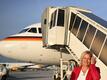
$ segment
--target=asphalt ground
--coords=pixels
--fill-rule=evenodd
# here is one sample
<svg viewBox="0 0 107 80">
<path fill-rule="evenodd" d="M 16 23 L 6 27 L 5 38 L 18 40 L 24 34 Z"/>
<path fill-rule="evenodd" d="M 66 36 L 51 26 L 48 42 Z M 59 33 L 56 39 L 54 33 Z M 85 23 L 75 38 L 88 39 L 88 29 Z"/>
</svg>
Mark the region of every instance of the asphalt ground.
<svg viewBox="0 0 107 80">
<path fill-rule="evenodd" d="M 36 71 L 26 71 L 22 72 L 22 71 L 13 72 L 9 72 L 9 77 L 8 75 L 7 80 L 54 80 L 53 77 L 53 71 L 51 70 L 46 71 L 48 70 L 38 70 Z"/>
</svg>

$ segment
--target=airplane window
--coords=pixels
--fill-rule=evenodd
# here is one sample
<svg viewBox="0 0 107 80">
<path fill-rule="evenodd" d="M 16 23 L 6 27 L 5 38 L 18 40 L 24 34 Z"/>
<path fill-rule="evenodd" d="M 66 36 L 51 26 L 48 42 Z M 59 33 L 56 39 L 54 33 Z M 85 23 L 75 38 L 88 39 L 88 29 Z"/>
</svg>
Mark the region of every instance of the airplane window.
<svg viewBox="0 0 107 80">
<path fill-rule="evenodd" d="M 41 28 L 38 28 L 39 33 L 43 33 L 42 32 Z"/>
<path fill-rule="evenodd" d="M 32 28 L 27 32 L 37 33 L 37 29 L 36 28 Z"/>
<path fill-rule="evenodd" d="M 23 30 L 18 33 L 21 33 L 26 32 L 29 28 L 25 29 L 23 29 Z"/>
</svg>

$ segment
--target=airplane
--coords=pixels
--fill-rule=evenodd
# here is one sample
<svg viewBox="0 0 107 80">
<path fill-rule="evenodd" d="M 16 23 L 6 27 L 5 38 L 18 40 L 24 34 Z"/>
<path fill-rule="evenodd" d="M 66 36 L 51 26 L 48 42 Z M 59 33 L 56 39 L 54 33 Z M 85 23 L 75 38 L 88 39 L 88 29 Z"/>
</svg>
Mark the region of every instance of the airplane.
<svg viewBox="0 0 107 80">
<path fill-rule="evenodd" d="M 3 63 L 4 62 L 0 63 L 1 64 L 5 65 L 3 64 L 5 64 L 7 69 L 10 71 L 16 71 L 20 70 L 20 71 L 33 70 L 37 70 L 47 67 L 46 65 L 38 64 L 31 63 L 21 62 L 7 62 Z"/>
<path fill-rule="evenodd" d="M 52 48 L 56 48 L 55 49 L 51 49 L 51 46 L 50 48 L 46 49 L 44 46 L 43 48 L 42 37 L 41 23 L 35 23 L 37 24 L 33 24 L 24 28 L 23 30 L 16 34 L 12 35 L 11 35 L 8 37 L 1 40 L 0 41 L 0 54 L 6 57 L 15 59 L 28 62 L 32 62 L 38 64 L 47 64 L 49 65 L 54 64 L 59 65 L 60 61 L 60 57 L 62 56 L 63 60 L 69 60 L 73 58 L 67 51 L 62 49 L 61 53 L 60 51 L 61 50 L 56 47 L 52 46 Z M 63 46 L 62 47 L 63 49 Z"/>
<path fill-rule="evenodd" d="M 1 64 L 5 64 L 7 69 L 10 71 L 15 71 L 24 69 L 30 66 L 34 66 L 36 64 L 30 63 L 18 62 L 14 63 L 12 62 L 6 63 L 8 62 L 4 63 L 0 63 Z M 38 67 L 37 66 L 37 68 L 38 68 Z"/>
</svg>

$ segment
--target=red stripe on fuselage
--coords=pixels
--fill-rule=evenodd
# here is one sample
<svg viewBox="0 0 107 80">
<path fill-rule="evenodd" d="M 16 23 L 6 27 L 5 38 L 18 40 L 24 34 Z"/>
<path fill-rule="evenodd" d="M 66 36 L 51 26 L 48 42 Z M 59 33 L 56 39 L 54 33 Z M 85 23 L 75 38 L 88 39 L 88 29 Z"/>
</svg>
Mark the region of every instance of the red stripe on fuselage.
<svg viewBox="0 0 107 80">
<path fill-rule="evenodd" d="M 3 39 L 3 41 L 41 41 L 42 39 L 42 37 L 10 37 Z"/>
</svg>

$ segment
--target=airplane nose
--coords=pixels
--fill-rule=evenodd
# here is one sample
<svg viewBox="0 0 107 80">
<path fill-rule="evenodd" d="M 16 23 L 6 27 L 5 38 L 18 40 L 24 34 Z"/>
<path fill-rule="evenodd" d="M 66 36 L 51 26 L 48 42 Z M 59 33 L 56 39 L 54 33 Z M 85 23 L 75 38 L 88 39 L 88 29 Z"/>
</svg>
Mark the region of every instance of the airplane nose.
<svg viewBox="0 0 107 80">
<path fill-rule="evenodd" d="M 0 43 L 0 55 L 7 57 L 11 57 L 12 49 L 12 48 L 14 44 L 11 43 L 11 42 L 3 40 L 1 40 Z"/>
<path fill-rule="evenodd" d="M 5 47 L 9 47 L 8 46 L 7 42 L 6 42 L 2 40 L 0 42 L 0 55 L 1 55 L 5 56 L 8 51 L 9 50 Z"/>
</svg>

